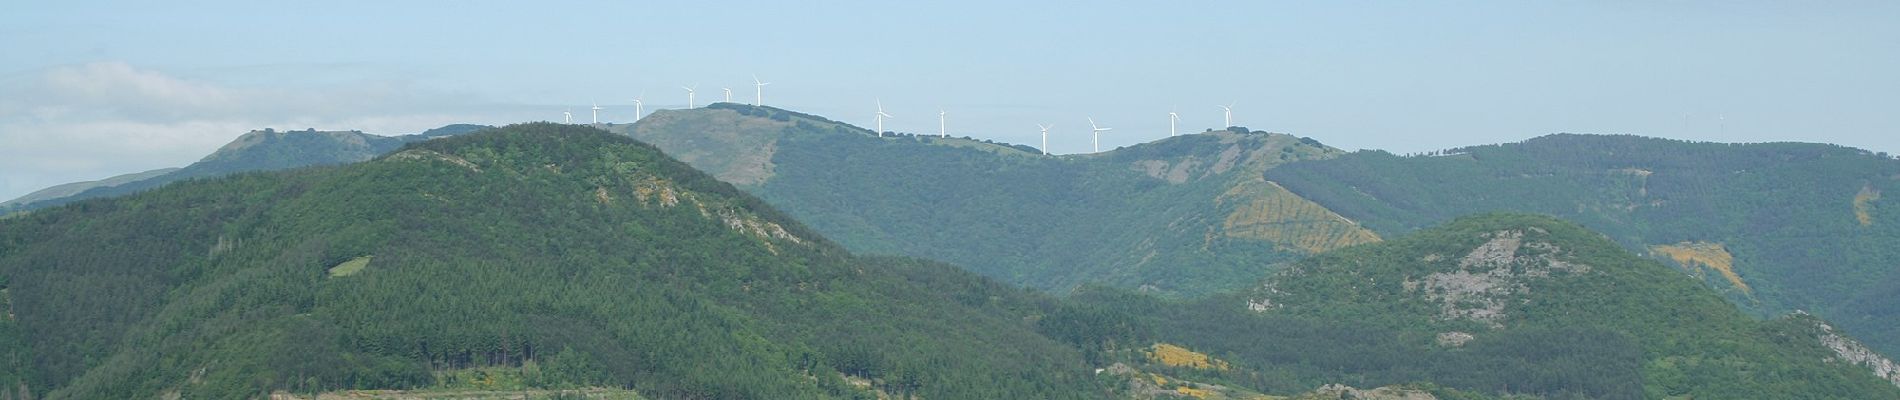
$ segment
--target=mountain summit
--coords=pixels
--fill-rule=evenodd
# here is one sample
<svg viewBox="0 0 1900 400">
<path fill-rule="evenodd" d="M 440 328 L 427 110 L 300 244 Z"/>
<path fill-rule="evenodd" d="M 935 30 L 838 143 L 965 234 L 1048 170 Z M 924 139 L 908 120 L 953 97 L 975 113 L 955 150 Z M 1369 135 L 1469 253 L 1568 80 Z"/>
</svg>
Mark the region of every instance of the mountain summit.
<svg viewBox="0 0 1900 400">
<path fill-rule="evenodd" d="M 1331 158 L 1343 153 L 1310 139 L 1240 129 L 1209 131 L 1095 154 L 1048 156 L 1033 148 L 971 139 L 902 134 L 879 137 L 871 131 L 818 117 L 773 108 L 720 103 L 703 109 L 658 111 L 636 124 L 609 128 L 657 146 L 768 201 L 855 251 L 920 257 L 950 262 L 1014 283 L 1060 292 L 1092 282 L 1183 296 L 1239 287 L 1262 275 L 1268 265 L 1335 248 L 1379 240 L 1377 235 L 1262 178 L 1261 171 L 1293 161 Z"/>
</svg>

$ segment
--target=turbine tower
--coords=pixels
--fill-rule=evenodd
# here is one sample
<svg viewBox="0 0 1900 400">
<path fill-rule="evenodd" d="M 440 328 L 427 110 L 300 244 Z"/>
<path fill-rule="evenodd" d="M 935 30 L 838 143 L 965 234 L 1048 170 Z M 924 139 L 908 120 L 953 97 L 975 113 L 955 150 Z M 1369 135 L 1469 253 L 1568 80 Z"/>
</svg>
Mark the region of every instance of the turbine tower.
<svg viewBox="0 0 1900 400">
<path fill-rule="evenodd" d="M 566 124 L 572 124 L 572 115 L 571 111 L 567 111 L 563 110 L 564 122 Z"/>
<path fill-rule="evenodd" d="M 946 112 L 940 109 L 940 138 L 947 138 Z"/>
<path fill-rule="evenodd" d="M 602 108 L 596 102 L 592 107 L 592 124 L 599 124 L 598 116 L 599 112 Z"/>
<path fill-rule="evenodd" d="M 1112 130 L 1112 128 L 1105 128 L 1097 126 L 1090 116 L 1089 120 L 1092 129 L 1093 136 L 1092 141 L 1094 152 L 1099 153 L 1099 136 L 1101 132 Z"/>
<path fill-rule="evenodd" d="M 694 99 L 696 88 L 694 87 L 681 86 L 681 88 L 686 90 L 688 93 L 689 102 L 688 100 L 688 108 L 694 108 L 695 104 Z"/>
<path fill-rule="evenodd" d="M 1172 111 L 1169 113 L 1170 123 L 1170 136 L 1172 137 L 1177 136 L 1177 131 L 1176 126 L 1178 122 L 1179 117 L 1177 112 Z"/>
<path fill-rule="evenodd" d="M 884 131 L 882 123 L 885 118 L 894 118 L 894 116 L 885 113 L 881 105 L 881 98 L 877 102 L 877 110 L 875 117 L 878 137 L 882 137 Z"/>
<path fill-rule="evenodd" d="M 758 106 L 762 105 L 762 87 L 771 84 L 771 83 L 764 82 L 760 81 L 756 75 L 754 75 L 755 83 L 755 101 L 753 105 Z"/>
<path fill-rule="evenodd" d="M 1049 154 L 1047 142 L 1048 135 L 1048 131 L 1053 125 L 1049 125 L 1037 124 L 1041 130 L 1041 138 L 1042 144 L 1041 149 L 1044 156 Z"/>
<path fill-rule="evenodd" d="M 1223 128 L 1229 127 L 1233 127 L 1232 118 L 1232 110 L 1233 102 L 1228 105 L 1216 105 L 1224 110 L 1224 122 L 1225 124 Z"/>
<path fill-rule="evenodd" d="M 724 95 L 724 102 L 730 103 L 731 101 L 732 92 L 730 88 L 722 88 Z"/>
</svg>

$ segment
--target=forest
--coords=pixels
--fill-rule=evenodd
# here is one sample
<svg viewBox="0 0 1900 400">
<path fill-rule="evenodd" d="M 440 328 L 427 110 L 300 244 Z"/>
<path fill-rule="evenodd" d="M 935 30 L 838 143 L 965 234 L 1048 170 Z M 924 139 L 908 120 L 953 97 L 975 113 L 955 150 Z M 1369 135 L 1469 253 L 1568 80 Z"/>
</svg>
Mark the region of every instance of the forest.
<svg viewBox="0 0 1900 400">
<path fill-rule="evenodd" d="M 131 398 L 173 393 L 186 398 L 244 398 L 272 390 L 307 393 L 346 388 L 405 388 L 432 385 L 434 371 L 487 366 L 536 365 L 545 386 L 627 386 L 655 398 L 851 398 L 872 393 L 844 379 L 867 379 L 878 390 L 937 398 L 1100 397 L 1077 351 L 1038 335 L 1024 317 L 1047 301 L 939 264 L 898 259 L 856 258 L 762 203 L 639 142 L 583 127 L 531 123 L 485 134 L 426 141 L 368 163 L 184 182 L 134 196 L 85 201 L 0 222 L 0 270 L 15 317 L 0 327 L 0 344 L 12 366 L 3 373 L 35 398 Z M 331 267 L 366 256 L 370 261 L 356 273 L 331 274 Z"/>
<path fill-rule="evenodd" d="M 1638 137 L 1564 134 L 1541 137 L 1517 143 L 1451 149 L 1434 156 L 1400 156 L 1378 151 L 1362 151 L 1327 160 L 1293 163 L 1266 172 L 1270 180 L 1385 235 L 1399 235 L 1474 213 L 1505 211 L 1538 213 L 1567 219 L 1603 233 L 1635 252 L 1650 253 L 1653 246 L 1704 243 L 1723 247 L 1739 285 L 1714 272 L 1702 274 L 1708 284 L 1745 309 L 1765 318 L 1803 309 L 1834 321 L 1886 353 L 1900 352 L 1900 311 L 1890 299 L 1900 291 L 1900 247 L 1900 215 L 1883 206 L 1879 193 L 1900 189 L 1900 162 L 1884 155 L 1835 145 L 1795 143 L 1722 144 Z"/>
</svg>

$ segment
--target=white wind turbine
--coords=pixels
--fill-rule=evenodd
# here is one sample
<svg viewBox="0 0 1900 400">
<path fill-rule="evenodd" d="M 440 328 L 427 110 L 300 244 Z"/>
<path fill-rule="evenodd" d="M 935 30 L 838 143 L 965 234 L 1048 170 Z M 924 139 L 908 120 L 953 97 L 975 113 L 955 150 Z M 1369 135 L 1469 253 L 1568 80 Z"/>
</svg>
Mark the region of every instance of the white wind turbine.
<svg viewBox="0 0 1900 400">
<path fill-rule="evenodd" d="M 598 116 L 599 112 L 602 108 L 596 102 L 592 107 L 592 124 L 599 124 Z"/>
<path fill-rule="evenodd" d="M 1232 110 L 1233 102 L 1228 105 L 1216 105 L 1224 110 L 1224 127 L 1230 127 L 1234 126 L 1232 122 Z"/>
<path fill-rule="evenodd" d="M 731 101 L 732 92 L 730 88 L 722 88 L 724 95 L 724 102 L 730 103 Z"/>
<path fill-rule="evenodd" d="M 634 120 L 636 122 L 640 119 L 643 114 L 643 98 L 644 94 L 643 93 L 639 96 L 632 100 L 634 101 L 636 108 L 636 112 Z"/>
<path fill-rule="evenodd" d="M 881 105 L 881 98 L 877 102 L 877 111 L 875 115 L 877 134 L 881 138 L 884 131 L 882 123 L 885 118 L 894 118 L 894 116 L 885 113 Z"/>
<path fill-rule="evenodd" d="M 1177 131 L 1176 127 L 1179 119 L 1178 113 L 1173 111 L 1168 114 L 1170 119 L 1170 136 L 1173 137 L 1177 135 Z"/>
<path fill-rule="evenodd" d="M 764 82 L 760 81 L 756 75 L 754 75 L 755 83 L 755 100 L 754 105 L 758 106 L 762 105 L 762 87 L 771 84 L 771 83 Z"/>
<path fill-rule="evenodd" d="M 1105 128 L 1097 126 L 1091 117 L 1088 119 L 1091 125 L 1093 137 L 1092 140 L 1093 151 L 1099 153 L 1099 136 L 1101 132 L 1112 130 L 1112 128 Z"/>
<path fill-rule="evenodd" d="M 946 112 L 940 109 L 940 138 L 947 138 Z"/>
<path fill-rule="evenodd" d="M 1047 142 L 1048 135 L 1048 131 L 1053 125 L 1049 125 L 1037 124 L 1041 130 L 1041 140 L 1042 144 L 1041 148 L 1044 155 L 1048 155 L 1049 154 Z"/>
<path fill-rule="evenodd" d="M 696 91 L 696 84 L 694 87 L 681 86 L 681 88 L 686 90 L 688 93 L 689 102 L 688 100 L 688 108 L 694 108 L 695 104 L 694 100 L 694 96 Z"/>
</svg>

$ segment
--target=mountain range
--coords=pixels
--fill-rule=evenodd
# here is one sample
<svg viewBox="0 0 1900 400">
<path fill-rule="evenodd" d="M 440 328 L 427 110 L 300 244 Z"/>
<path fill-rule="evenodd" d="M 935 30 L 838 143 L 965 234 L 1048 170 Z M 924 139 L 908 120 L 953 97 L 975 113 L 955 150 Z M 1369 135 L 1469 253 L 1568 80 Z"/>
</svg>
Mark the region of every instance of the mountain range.
<svg viewBox="0 0 1900 400">
<path fill-rule="evenodd" d="M 821 117 L 773 108 L 718 103 L 699 109 L 658 111 L 631 125 L 564 125 L 468 126 L 379 148 L 338 134 L 253 132 L 198 164 L 199 178 L 105 186 L 0 219 L 0 365 L 1 398 L 233 398 L 314 395 L 348 389 L 626 391 L 633 398 L 1426 398 L 1900 398 L 1889 315 L 1891 218 L 1879 198 L 1900 173 L 1887 156 L 1838 146 L 1788 143 L 1729 145 L 1622 136 L 1562 135 L 1413 156 L 1333 149 L 1313 139 L 1232 127 L 1085 155 L 1045 155 L 1030 147 L 972 139 L 872 132 Z"/>
<path fill-rule="evenodd" d="M 1552 135 L 1510 144 L 1476 146 L 1417 156 L 1400 156 L 1380 151 L 1343 152 L 1307 138 L 1235 128 L 1184 135 L 1095 154 L 1044 156 L 1029 148 L 964 139 L 902 134 L 880 138 L 870 131 L 808 115 L 772 108 L 720 103 L 702 109 L 658 111 L 636 124 L 606 127 L 651 143 L 768 201 L 855 251 L 943 260 L 1008 282 L 1061 293 L 1088 282 L 1188 297 L 1239 289 L 1283 262 L 1444 223 L 1458 216 L 1489 212 L 1526 212 L 1557 216 L 1609 234 L 1626 248 L 1679 266 L 1760 317 L 1804 311 L 1831 319 L 1884 352 L 1900 352 L 1900 306 L 1890 300 L 1900 289 L 1900 215 L 1882 207 L 1881 194 L 1900 186 L 1900 160 L 1875 152 L 1824 144 L 1782 143 L 1746 144 L 1701 143 L 1620 135 Z"/>
</svg>

